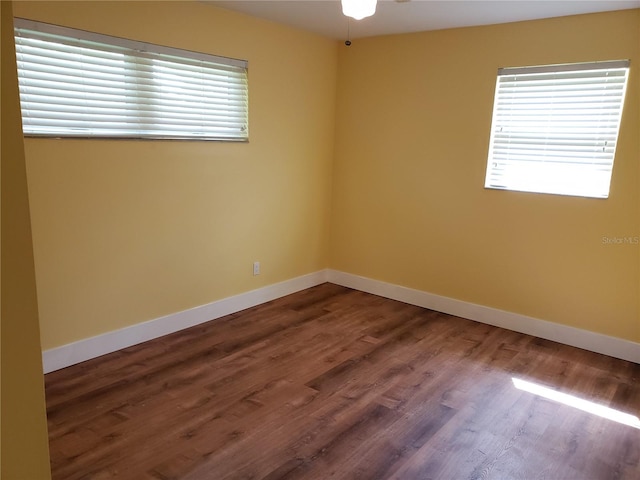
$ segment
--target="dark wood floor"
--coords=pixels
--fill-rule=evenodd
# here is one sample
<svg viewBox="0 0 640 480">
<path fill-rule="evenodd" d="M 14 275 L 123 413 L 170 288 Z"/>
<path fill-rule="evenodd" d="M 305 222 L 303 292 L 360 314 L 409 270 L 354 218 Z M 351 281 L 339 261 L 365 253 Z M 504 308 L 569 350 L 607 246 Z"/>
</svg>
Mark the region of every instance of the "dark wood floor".
<svg viewBox="0 0 640 480">
<path fill-rule="evenodd" d="M 249 310 L 46 375 L 46 387 L 53 479 L 285 479 L 640 479 L 640 430 L 600 417 L 516 388 L 512 379 L 521 379 L 638 416 L 640 411 L 640 365 L 400 303 L 327 283 Z"/>
</svg>

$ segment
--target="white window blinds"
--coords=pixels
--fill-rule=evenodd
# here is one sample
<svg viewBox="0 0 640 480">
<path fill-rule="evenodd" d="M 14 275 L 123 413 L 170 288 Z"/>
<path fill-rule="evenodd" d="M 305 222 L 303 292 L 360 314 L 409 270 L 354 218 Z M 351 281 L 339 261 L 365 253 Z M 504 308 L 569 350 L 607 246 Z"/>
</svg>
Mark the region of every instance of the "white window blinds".
<svg viewBox="0 0 640 480">
<path fill-rule="evenodd" d="M 15 34 L 19 82 L 24 134 L 32 136 L 229 140 L 242 141 L 248 140 L 248 103 L 247 62 L 139 42 L 15 18 Z"/>
<path fill-rule="evenodd" d="M 630 62 L 625 61 L 499 69 L 497 80 L 485 188 L 489 188 L 604 198 L 608 196 Z"/>
</svg>

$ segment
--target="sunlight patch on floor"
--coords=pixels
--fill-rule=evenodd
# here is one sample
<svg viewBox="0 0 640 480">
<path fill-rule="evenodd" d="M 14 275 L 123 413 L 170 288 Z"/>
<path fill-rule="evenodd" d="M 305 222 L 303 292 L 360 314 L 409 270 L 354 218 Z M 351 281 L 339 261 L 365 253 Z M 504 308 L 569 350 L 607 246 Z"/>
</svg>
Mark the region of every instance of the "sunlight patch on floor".
<svg viewBox="0 0 640 480">
<path fill-rule="evenodd" d="M 640 429 L 640 419 L 636 416 L 629 414 L 586 400 L 567 394 L 563 393 L 541 385 L 516 378 L 512 378 L 514 386 L 519 389 L 566 405 L 625 425 Z"/>
</svg>

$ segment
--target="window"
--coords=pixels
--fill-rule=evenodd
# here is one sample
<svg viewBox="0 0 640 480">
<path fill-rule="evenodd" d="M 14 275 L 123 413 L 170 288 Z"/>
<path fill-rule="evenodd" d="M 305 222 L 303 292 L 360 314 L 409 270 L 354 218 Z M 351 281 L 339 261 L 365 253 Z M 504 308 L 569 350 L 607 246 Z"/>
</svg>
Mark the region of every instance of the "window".
<svg viewBox="0 0 640 480">
<path fill-rule="evenodd" d="M 15 33 L 20 94 L 24 134 L 31 136 L 222 140 L 244 141 L 248 139 L 248 109 L 247 62 L 139 42 L 16 18 Z"/>
<path fill-rule="evenodd" d="M 485 188 L 603 198 L 608 196 L 629 68 L 629 61 L 594 62 L 593 63 L 500 69 L 497 77 Z"/>
</svg>

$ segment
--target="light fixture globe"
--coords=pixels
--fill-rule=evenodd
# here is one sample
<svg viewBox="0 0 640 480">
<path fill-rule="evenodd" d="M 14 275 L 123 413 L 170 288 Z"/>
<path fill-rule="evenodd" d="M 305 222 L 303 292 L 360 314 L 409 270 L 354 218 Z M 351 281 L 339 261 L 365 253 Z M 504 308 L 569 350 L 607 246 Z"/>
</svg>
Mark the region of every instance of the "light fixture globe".
<svg viewBox="0 0 640 480">
<path fill-rule="evenodd" d="M 341 0 L 342 6 L 343 15 L 359 20 L 374 14 L 376 10 L 377 0 Z"/>
</svg>

